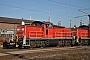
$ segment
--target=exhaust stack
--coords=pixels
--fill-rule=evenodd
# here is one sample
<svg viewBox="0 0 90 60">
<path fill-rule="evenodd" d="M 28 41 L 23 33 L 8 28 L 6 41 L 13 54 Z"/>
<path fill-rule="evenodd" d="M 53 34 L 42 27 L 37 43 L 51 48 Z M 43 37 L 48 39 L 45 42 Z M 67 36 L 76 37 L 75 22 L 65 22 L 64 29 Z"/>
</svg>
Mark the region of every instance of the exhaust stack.
<svg viewBox="0 0 90 60">
<path fill-rule="evenodd" d="M 50 22 L 50 12 L 49 10 L 48 17 L 48 22 Z"/>
</svg>

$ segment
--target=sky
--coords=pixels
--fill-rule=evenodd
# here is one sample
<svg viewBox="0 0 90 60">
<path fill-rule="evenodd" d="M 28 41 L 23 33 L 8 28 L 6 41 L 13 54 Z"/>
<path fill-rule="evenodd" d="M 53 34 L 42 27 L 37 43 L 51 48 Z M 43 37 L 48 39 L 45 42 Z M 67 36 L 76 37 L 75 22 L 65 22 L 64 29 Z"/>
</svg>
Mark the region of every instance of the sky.
<svg viewBox="0 0 90 60">
<path fill-rule="evenodd" d="M 90 14 L 90 0 L 0 0 L 0 16 L 3 17 L 14 18 L 21 19 L 23 16 L 23 20 L 24 19 L 30 20 L 30 15 L 32 20 L 44 21 L 48 21 L 48 13 L 50 10 L 50 19 L 53 24 L 58 24 L 59 21 L 61 21 L 61 25 L 66 27 L 70 27 L 70 19 L 71 21 L 71 26 L 73 27 L 74 25 L 79 26 L 80 24 L 81 19 L 82 21 L 82 23 L 88 25 L 88 20 L 89 20 L 88 16 L 84 16 L 82 15 L 86 15 Z M 82 16 L 83 17 L 74 18 L 78 16 Z"/>
</svg>

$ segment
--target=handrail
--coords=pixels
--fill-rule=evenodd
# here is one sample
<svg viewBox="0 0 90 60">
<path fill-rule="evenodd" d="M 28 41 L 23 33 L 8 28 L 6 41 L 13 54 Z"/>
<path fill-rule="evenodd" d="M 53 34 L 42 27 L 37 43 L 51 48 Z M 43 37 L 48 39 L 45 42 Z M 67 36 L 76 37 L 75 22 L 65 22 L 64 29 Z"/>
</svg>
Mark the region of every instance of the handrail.
<svg viewBox="0 0 90 60">
<path fill-rule="evenodd" d="M 43 38 L 43 31 L 30 31 L 29 34 L 29 38 Z"/>
<path fill-rule="evenodd" d="M 88 37 L 88 34 L 84 32 L 83 32 L 79 34 L 81 35 L 79 36 L 84 37 Z"/>
<path fill-rule="evenodd" d="M 72 37 L 72 33 L 70 32 L 55 32 L 54 35 L 56 37 Z"/>
</svg>

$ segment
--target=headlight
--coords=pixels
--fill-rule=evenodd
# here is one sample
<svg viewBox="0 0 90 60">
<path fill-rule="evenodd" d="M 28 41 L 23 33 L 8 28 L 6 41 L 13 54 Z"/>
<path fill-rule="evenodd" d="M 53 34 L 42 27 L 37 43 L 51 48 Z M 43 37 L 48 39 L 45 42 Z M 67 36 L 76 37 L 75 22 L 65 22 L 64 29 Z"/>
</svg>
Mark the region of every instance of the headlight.
<svg viewBox="0 0 90 60">
<path fill-rule="evenodd" d="M 21 30 L 19 29 L 18 27 L 17 31 Z"/>
<path fill-rule="evenodd" d="M 22 31 L 24 31 L 24 28 L 22 28 Z"/>
</svg>

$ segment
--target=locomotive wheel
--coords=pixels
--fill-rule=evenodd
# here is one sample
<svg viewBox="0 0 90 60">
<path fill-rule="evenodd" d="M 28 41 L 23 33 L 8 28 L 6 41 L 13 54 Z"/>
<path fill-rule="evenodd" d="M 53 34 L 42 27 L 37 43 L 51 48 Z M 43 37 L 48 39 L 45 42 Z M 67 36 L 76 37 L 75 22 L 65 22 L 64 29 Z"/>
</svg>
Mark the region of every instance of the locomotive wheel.
<svg viewBox="0 0 90 60">
<path fill-rule="evenodd" d="M 46 45 L 45 41 L 37 41 L 36 44 L 37 47 L 41 47 L 42 48 L 46 46 Z"/>
<path fill-rule="evenodd" d="M 30 41 L 30 46 L 31 48 L 36 47 L 36 41 Z"/>
<path fill-rule="evenodd" d="M 73 44 L 71 44 L 71 47 L 73 47 Z"/>
<path fill-rule="evenodd" d="M 83 39 L 81 42 L 82 47 L 83 46 L 84 46 L 85 41 Z"/>
<path fill-rule="evenodd" d="M 31 47 L 27 46 L 24 46 L 25 49 L 29 49 Z"/>
<path fill-rule="evenodd" d="M 46 47 L 46 41 L 42 41 L 42 47 Z"/>
<path fill-rule="evenodd" d="M 41 43 L 40 41 L 36 41 L 36 47 L 40 47 Z"/>
<path fill-rule="evenodd" d="M 75 40 L 73 38 L 70 43 L 70 46 L 73 47 L 75 43 Z"/>
<path fill-rule="evenodd" d="M 58 45 L 58 47 L 60 47 L 62 43 L 61 44 L 61 40 L 59 40 Z"/>
<path fill-rule="evenodd" d="M 19 45 L 18 48 L 21 49 L 22 49 L 22 45 Z"/>
<path fill-rule="evenodd" d="M 70 40 L 66 40 L 65 42 L 65 46 L 70 46 L 70 42 L 72 42 Z"/>
<path fill-rule="evenodd" d="M 43 48 L 43 41 L 40 41 L 40 48 Z"/>
<path fill-rule="evenodd" d="M 90 40 L 88 40 L 88 45 L 86 46 L 90 46 Z"/>
<path fill-rule="evenodd" d="M 63 39 L 62 41 L 62 45 L 64 48 L 65 44 L 65 41 Z"/>
<path fill-rule="evenodd" d="M 6 47 L 7 43 L 5 41 L 3 44 L 3 49 L 6 49 L 7 45 Z"/>
<path fill-rule="evenodd" d="M 58 47 L 64 47 L 64 44 L 65 46 L 64 40 L 59 40 L 58 45 Z"/>
</svg>

